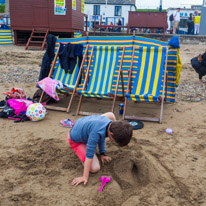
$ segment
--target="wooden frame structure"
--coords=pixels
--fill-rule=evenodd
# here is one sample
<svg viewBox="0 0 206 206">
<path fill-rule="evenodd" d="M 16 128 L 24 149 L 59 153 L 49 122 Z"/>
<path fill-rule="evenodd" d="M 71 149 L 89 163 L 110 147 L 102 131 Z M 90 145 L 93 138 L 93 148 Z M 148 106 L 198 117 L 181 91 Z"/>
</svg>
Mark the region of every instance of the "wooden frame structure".
<svg viewBox="0 0 206 206">
<path fill-rule="evenodd" d="M 91 98 L 94 97 L 98 99 L 102 98 L 106 99 L 113 100 L 111 111 L 114 111 L 115 100 L 120 100 L 126 103 L 125 104 L 124 119 L 137 119 L 145 121 L 151 121 L 162 122 L 163 110 L 164 102 L 171 103 L 175 102 L 176 93 L 176 89 L 178 86 L 178 79 L 181 71 L 178 64 L 179 52 L 177 48 L 171 45 L 168 45 L 168 43 L 142 37 L 130 36 L 120 37 L 122 36 L 100 37 L 92 37 L 89 36 L 71 39 L 58 39 L 55 48 L 55 55 L 57 51 L 60 43 L 66 43 L 81 44 L 87 49 L 85 59 L 86 57 L 85 64 L 82 63 L 80 74 L 75 73 L 75 75 L 67 77 L 65 72 L 62 68 L 56 70 L 58 63 L 57 55 L 52 65 L 53 78 L 63 83 L 66 88 L 63 88 L 57 85 L 57 91 L 61 93 L 70 93 L 72 95 L 67 108 L 51 106 L 47 106 L 48 109 L 52 109 L 69 112 L 73 99 L 75 95 L 80 95 L 79 101 L 77 106 L 76 115 L 90 115 L 95 113 L 93 113 L 81 110 L 81 107 L 83 96 Z M 126 115 L 126 108 L 128 99 L 138 102 L 162 103 L 161 104 L 160 118 L 154 118 L 155 116 L 151 118 L 141 117 L 137 117 Z M 135 77 L 136 73 L 140 71 L 140 67 L 145 68 L 142 72 L 147 79 L 148 66 L 152 61 L 152 70 L 155 74 L 157 69 L 161 71 L 161 76 L 162 80 L 160 83 L 160 76 L 158 73 L 158 84 L 151 82 L 149 90 L 143 86 L 146 85 L 148 80 L 139 80 L 140 76 Z M 157 60 L 156 56 L 158 56 L 161 55 L 161 67 L 155 67 Z M 116 65 L 111 68 L 116 68 L 114 72 L 105 63 L 112 66 L 110 58 L 112 58 Z M 113 78 L 112 80 L 102 74 L 106 71 Z M 145 51 L 146 58 L 145 56 L 146 61 L 143 61 L 143 51 Z M 131 88 L 139 86 L 135 93 L 135 89 L 131 92 Z M 134 47 L 139 47 L 139 50 L 134 53 Z M 97 74 L 93 79 L 93 74 L 94 68 Z M 150 57 L 152 52 L 154 56 L 154 61 Z M 97 48 L 100 48 L 98 52 L 102 54 L 96 54 Z M 97 79 L 105 79 L 102 81 L 96 82 Z M 166 58 L 166 48 L 169 50 Z M 112 51 L 107 51 L 109 46 Z M 122 57 L 123 47 L 124 49 L 124 54 Z M 154 86 L 155 92 L 151 90 Z M 56 66 L 54 65 L 56 60 L 57 62 Z M 92 52 L 93 47 L 96 49 Z M 165 56 L 166 60 L 162 61 Z M 154 79 L 153 73 L 151 78 Z M 133 68 L 132 75 L 130 73 Z M 128 95 L 128 90 L 131 94 Z M 114 52 L 113 54 L 107 52 Z M 78 69 L 81 68 L 79 64 Z M 77 79 L 80 81 L 73 81 Z M 90 81 L 94 79 L 95 82 Z M 92 89 L 96 87 L 98 89 Z M 156 51 L 157 49 L 161 52 Z M 105 84 L 108 85 L 106 88 Z M 94 64 L 96 64 L 95 69 Z"/>
<path fill-rule="evenodd" d="M 167 70 L 168 52 L 168 48 L 167 46 L 166 52 L 166 56 L 164 68 L 163 86 L 162 97 L 158 96 L 160 97 L 158 98 L 161 104 L 160 109 L 160 117 L 158 118 L 150 117 L 146 117 L 132 116 L 126 115 L 126 111 L 128 99 L 129 98 L 125 97 L 124 106 L 123 117 L 123 121 L 124 119 L 129 120 L 136 120 L 149 121 L 162 123 L 163 114 L 163 110 L 164 100 L 166 103 L 167 93 Z M 134 45 L 132 53 L 132 59 L 129 71 L 129 75 L 127 89 L 126 95 L 127 94 L 131 93 L 131 79 L 133 63 L 135 48 L 136 48 Z M 165 88 L 166 85 L 166 90 Z"/>
<path fill-rule="evenodd" d="M 114 110 L 115 102 L 117 98 L 117 89 L 119 84 L 120 76 L 122 76 L 122 65 L 124 57 L 125 49 L 125 47 L 123 47 L 119 49 L 123 49 L 122 55 L 121 57 L 120 66 L 119 68 L 117 80 L 116 87 L 114 94 L 110 94 L 109 92 L 108 97 L 101 97 L 99 98 L 109 99 L 113 100 L 112 105 L 111 112 L 115 111 Z M 79 101 L 76 113 L 76 115 L 93 115 L 98 113 L 95 113 L 82 111 L 81 110 L 80 111 L 83 97 L 83 95 L 81 95 Z M 87 71 L 84 84 L 82 91 L 85 91 L 87 84 L 89 75 L 89 71 L 91 63 L 91 59 L 90 57 L 89 63 L 87 69 Z M 122 79 L 122 90 L 124 91 L 123 79 L 122 78 L 124 77 L 120 78 Z M 93 55 L 93 51 L 95 50 L 92 50 L 92 53 L 91 58 Z M 124 92 L 123 93 L 123 99 L 124 97 Z"/>
<path fill-rule="evenodd" d="M 85 53 L 84 53 L 82 62 L 81 63 L 75 85 L 73 90 L 72 90 L 68 88 L 64 87 L 64 90 L 71 92 L 72 92 L 70 100 L 67 108 L 60 107 L 54 106 L 46 106 L 48 105 L 44 106 L 48 109 L 56 110 L 60 111 L 64 111 L 69 112 L 72 104 L 72 102 L 76 92 L 77 92 L 76 90 L 80 81 L 80 79 L 84 73 L 83 65 L 84 65 L 86 57 L 88 53 L 88 51 L 89 45 L 84 46 L 86 47 Z M 51 68 L 49 75 L 47 76 L 51 78 L 54 71 L 54 67 L 59 53 L 59 48 L 61 47 L 59 47 L 54 58 L 54 62 L 53 60 Z M 39 102 L 42 103 L 43 97 L 45 93 L 46 92 L 42 92 Z"/>
</svg>

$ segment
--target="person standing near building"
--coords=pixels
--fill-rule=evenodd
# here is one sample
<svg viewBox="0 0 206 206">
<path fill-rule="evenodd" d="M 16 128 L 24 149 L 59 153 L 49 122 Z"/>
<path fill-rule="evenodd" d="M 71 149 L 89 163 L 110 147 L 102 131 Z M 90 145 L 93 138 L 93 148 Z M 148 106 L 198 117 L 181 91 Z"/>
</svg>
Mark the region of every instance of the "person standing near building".
<svg viewBox="0 0 206 206">
<path fill-rule="evenodd" d="M 179 27 L 180 19 L 180 8 L 177 8 L 177 9 L 173 14 L 174 23 L 173 28 L 173 34 L 177 34 L 176 33 Z"/>
<path fill-rule="evenodd" d="M 193 17 L 198 16 L 198 10 L 195 10 L 193 16 Z"/>
<path fill-rule="evenodd" d="M 173 30 L 173 26 L 174 22 L 173 13 L 169 16 L 170 26 L 170 32 L 172 35 Z"/>
<path fill-rule="evenodd" d="M 122 25 L 122 23 L 120 19 L 120 17 L 118 21 L 118 26 L 120 26 Z M 119 27 L 118 28 L 118 32 L 121 32 L 121 28 Z"/>
<path fill-rule="evenodd" d="M 193 36 L 194 32 L 194 26 L 193 15 L 194 14 L 190 13 L 190 16 L 187 21 L 188 30 L 188 34 L 192 34 Z"/>
<path fill-rule="evenodd" d="M 102 27 L 100 28 L 102 32 L 103 31 L 105 30 L 105 27 Z M 102 21 L 100 25 L 104 26 L 104 21 L 103 23 Z"/>
<path fill-rule="evenodd" d="M 199 13 L 198 12 L 198 16 L 195 16 L 194 21 L 194 33 L 195 35 L 199 35 L 200 22 L 201 16 L 200 18 L 201 14 Z"/>
<path fill-rule="evenodd" d="M 114 27 L 113 22 L 111 22 L 110 25 L 112 27 L 108 27 L 108 31 L 109 31 L 113 32 L 114 30 L 113 25 Z"/>
</svg>

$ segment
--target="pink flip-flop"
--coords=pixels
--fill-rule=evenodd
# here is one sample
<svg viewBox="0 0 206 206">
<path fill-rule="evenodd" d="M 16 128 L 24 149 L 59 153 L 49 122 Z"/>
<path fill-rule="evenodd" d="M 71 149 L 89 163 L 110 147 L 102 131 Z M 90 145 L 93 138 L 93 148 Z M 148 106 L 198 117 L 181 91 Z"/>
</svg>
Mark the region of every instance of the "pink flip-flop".
<svg viewBox="0 0 206 206">
<path fill-rule="evenodd" d="M 63 125 L 62 126 L 70 128 L 72 128 L 74 124 L 74 121 L 70 119 L 64 119 L 66 120 L 62 120 L 59 122 Z"/>
</svg>

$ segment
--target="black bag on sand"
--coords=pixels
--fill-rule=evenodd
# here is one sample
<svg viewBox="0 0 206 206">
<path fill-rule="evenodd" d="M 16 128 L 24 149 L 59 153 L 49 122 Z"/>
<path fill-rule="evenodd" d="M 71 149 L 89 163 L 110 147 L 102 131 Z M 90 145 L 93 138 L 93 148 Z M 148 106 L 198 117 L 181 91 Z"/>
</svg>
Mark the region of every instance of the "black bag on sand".
<svg viewBox="0 0 206 206">
<path fill-rule="evenodd" d="M 37 89 L 37 90 L 34 94 L 32 100 L 35 104 L 36 103 L 39 102 L 42 92 L 42 90 L 41 89 Z M 47 94 L 45 92 L 42 102 L 44 102 L 48 104 L 53 103 L 54 103 L 58 102 Z"/>
<path fill-rule="evenodd" d="M 0 118 L 6 118 L 13 119 L 15 123 L 16 122 L 22 122 L 31 120 L 25 115 L 23 114 L 16 115 L 14 109 L 12 108 L 7 104 L 0 113 Z"/>
<path fill-rule="evenodd" d="M 0 117 L 3 118 L 13 117 L 15 114 L 14 109 L 13 109 L 8 105 L 6 105 L 0 113 Z"/>
<path fill-rule="evenodd" d="M 198 59 L 198 57 L 195 57 L 191 59 L 191 64 L 193 68 L 194 68 L 197 73 L 198 73 L 199 70 L 201 66 L 201 63 Z"/>
</svg>

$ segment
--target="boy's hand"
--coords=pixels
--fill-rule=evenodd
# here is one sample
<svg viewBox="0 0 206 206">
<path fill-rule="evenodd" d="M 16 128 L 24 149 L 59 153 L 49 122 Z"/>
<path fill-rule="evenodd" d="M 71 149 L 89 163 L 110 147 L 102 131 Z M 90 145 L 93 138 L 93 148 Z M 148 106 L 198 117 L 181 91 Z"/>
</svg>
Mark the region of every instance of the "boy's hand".
<svg viewBox="0 0 206 206">
<path fill-rule="evenodd" d="M 105 162 L 110 162 L 111 160 L 112 159 L 108 156 L 101 155 L 101 161 L 104 165 Z"/>
<path fill-rule="evenodd" d="M 84 184 L 85 185 L 86 185 L 89 177 L 89 173 L 92 163 L 93 159 L 89 159 L 87 157 L 84 163 L 84 170 L 83 175 L 82 177 L 78 177 L 73 180 L 72 183 L 73 186 L 76 186 L 83 182 Z"/>
<path fill-rule="evenodd" d="M 78 177 L 73 180 L 72 183 L 73 186 L 76 186 L 83 182 L 85 186 L 86 183 L 87 185 L 88 178 L 87 178 L 83 176 L 82 177 Z"/>
</svg>

